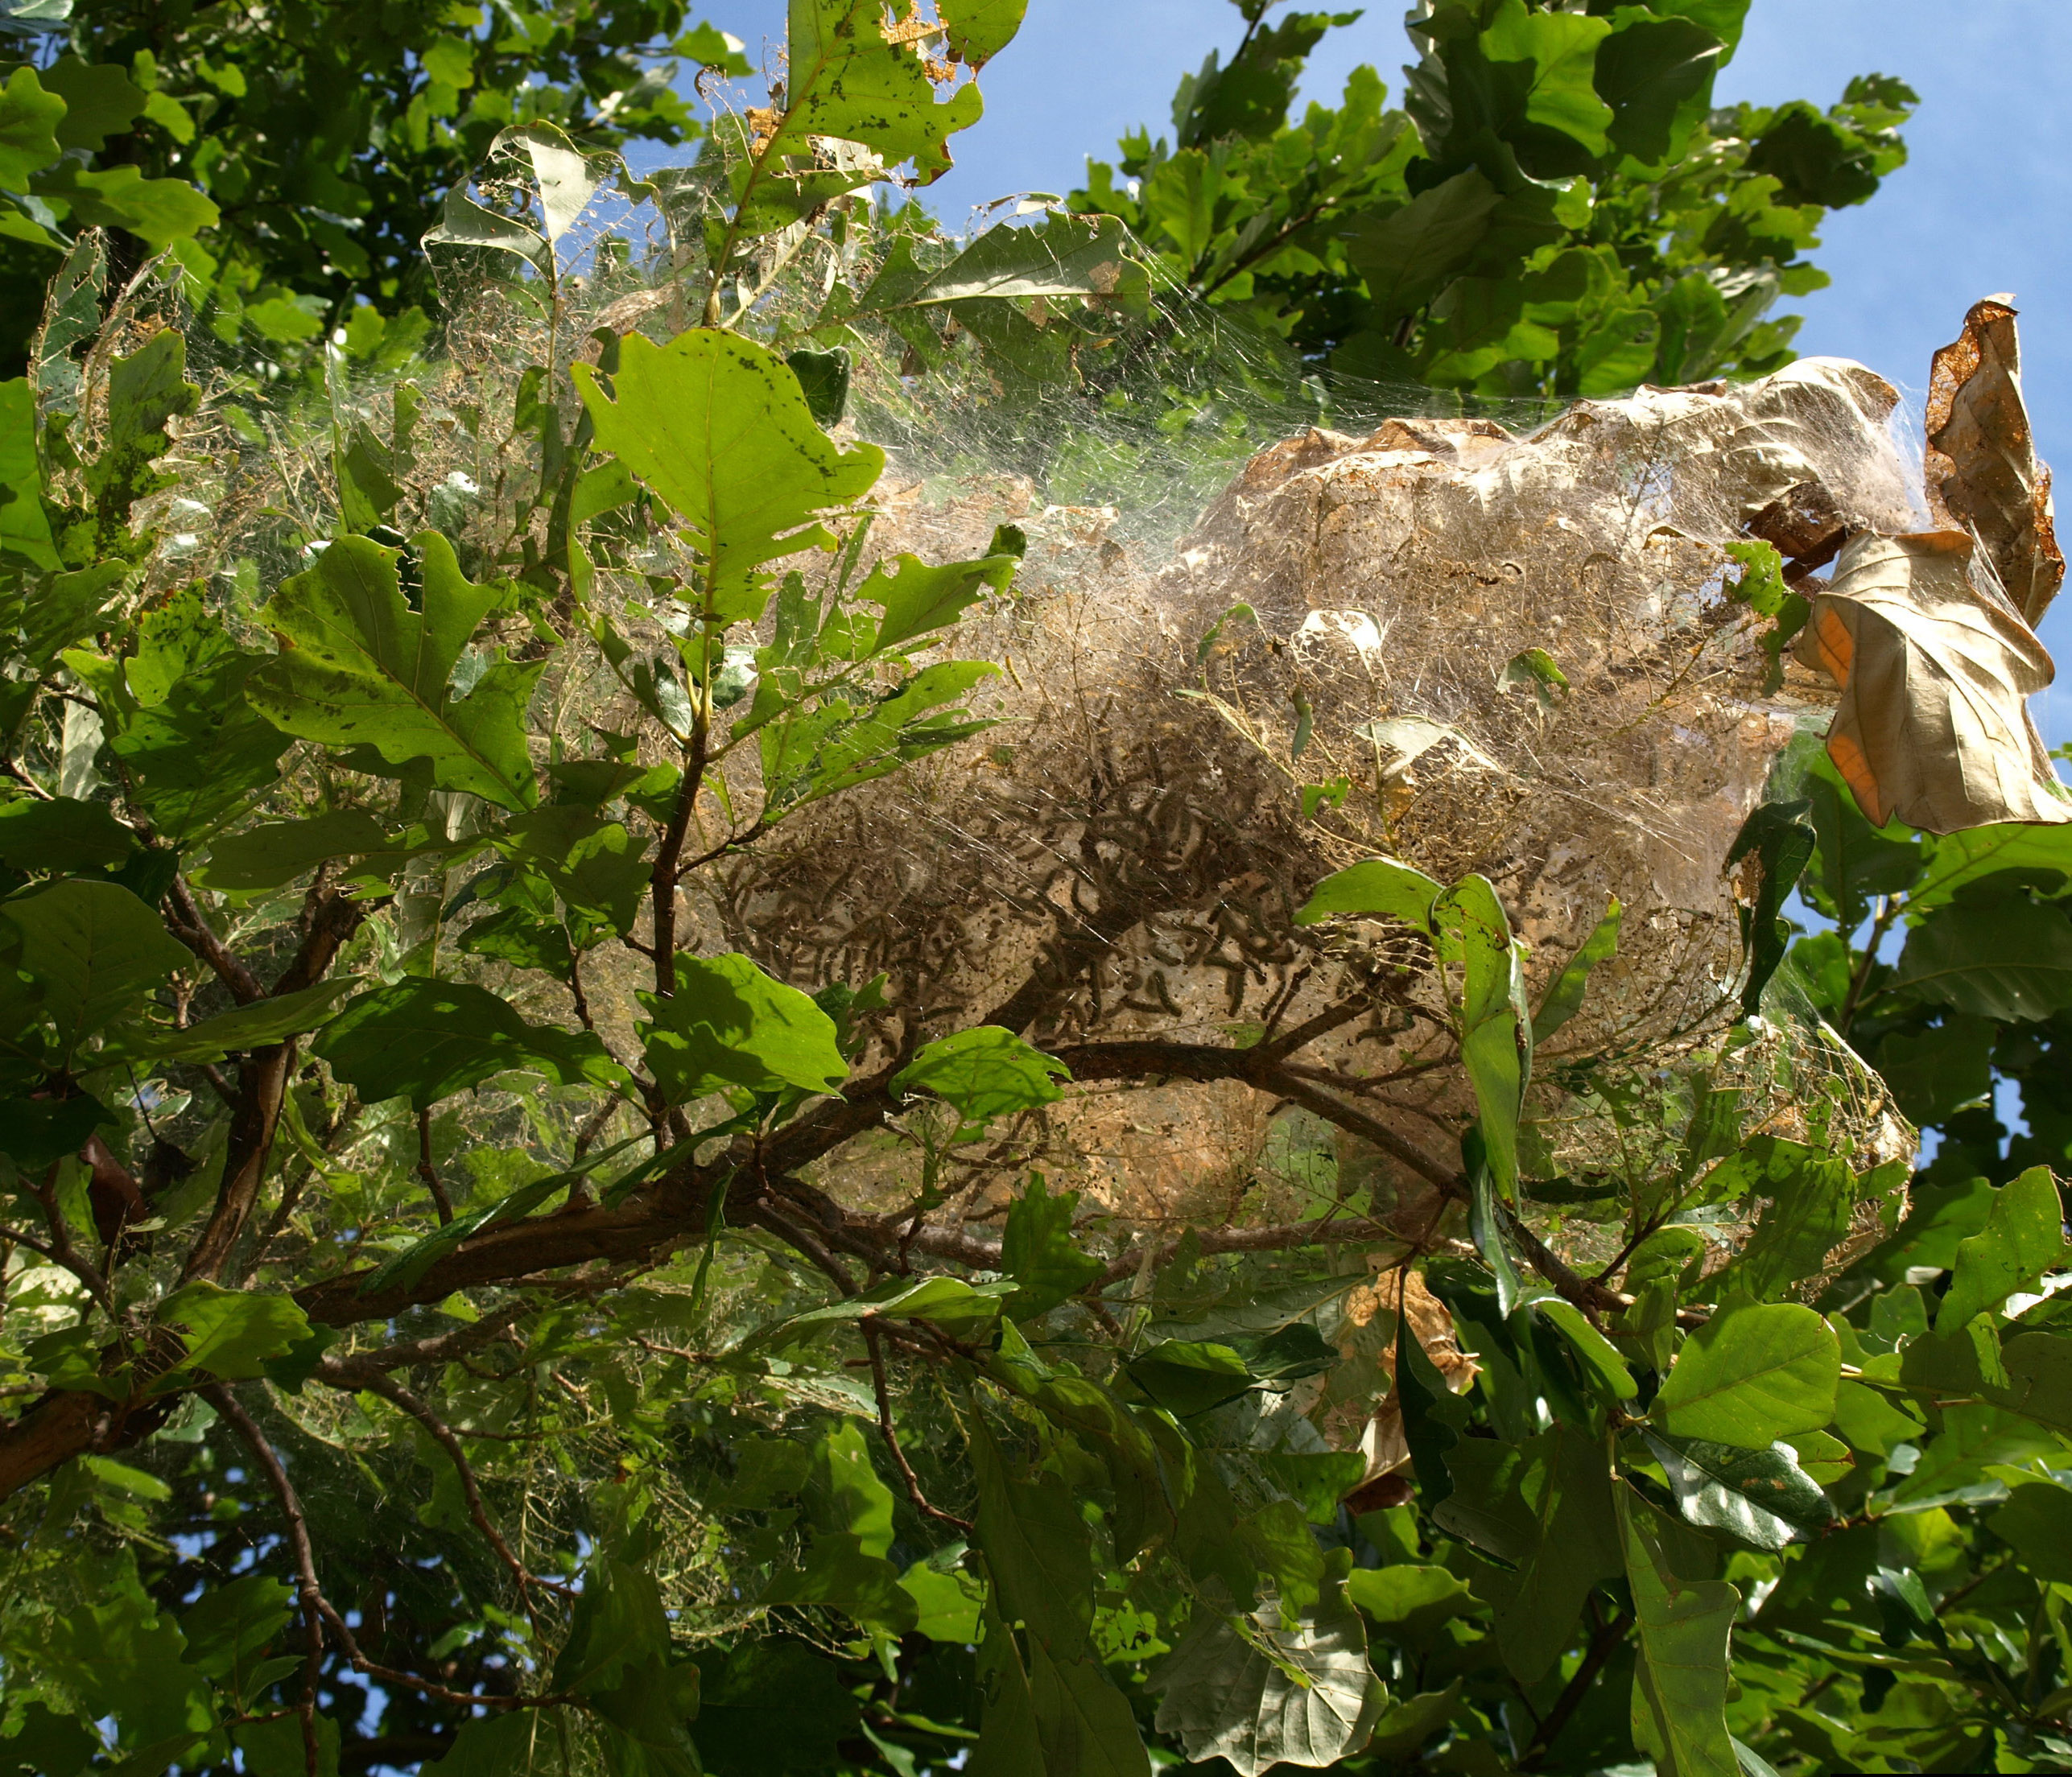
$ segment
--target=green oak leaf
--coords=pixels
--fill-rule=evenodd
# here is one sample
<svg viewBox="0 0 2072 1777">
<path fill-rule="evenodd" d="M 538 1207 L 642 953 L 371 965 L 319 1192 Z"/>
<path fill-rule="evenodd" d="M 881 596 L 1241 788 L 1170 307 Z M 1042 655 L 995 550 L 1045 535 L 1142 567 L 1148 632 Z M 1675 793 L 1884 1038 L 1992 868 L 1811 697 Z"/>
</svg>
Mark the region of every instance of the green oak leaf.
<svg viewBox="0 0 2072 1777">
<path fill-rule="evenodd" d="M 733 334 L 695 328 L 658 348 L 636 333 L 624 340 L 618 370 L 608 387 L 589 366 L 573 370 L 601 448 L 610 451 L 676 513 L 703 562 L 697 604 L 708 623 L 720 625 L 759 616 L 769 594 L 765 563 L 829 541 L 816 515 L 857 499 L 877 482 L 884 453 L 868 443 L 840 448 L 815 424 L 795 374 L 780 357 Z"/>
<path fill-rule="evenodd" d="M 470 583 L 461 574 L 451 543 L 438 532 L 424 532 L 415 541 L 423 573 L 423 612 L 411 609 L 399 587 L 396 552 L 361 536 L 342 536 L 324 548 L 312 568 L 286 581 L 260 614 L 283 640 L 283 652 L 252 675 L 246 694 L 255 707 L 283 732 L 337 748 L 369 744 L 392 765 L 428 760 L 435 787 L 469 792 L 509 810 L 531 807 L 539 794 L 526 745 L 524 714 L 544 662 L 522 664 L 497 657 L 464 699 L 454 697 L 449 682 L 460 653 L 484 620 L 504 603 L 502 588 Z"/>
<path fill-rule="evenodd" d="M 177 1371 L 169 1373 L 165 1386 L 185 1373 L 200 1371 L 228 1380 L 249 1379 L 263 1373 L 266 1362 L 308 1336 L 311 1330 L 302 1309 L 290 1297 L 226 1288 L 199 1280 L 184 1286 L 162 1303 L 157 1318 L 184 1331 L 186 1354 Z"/>
<path fill-rule="evenodd" d="M 1815 1310 L 1793 1302 L 1736 1307 L 1715 1317 L 1686 1341 L 1649 1412 L 1657 1424 L 1675 1437 L 1698 1438 L 1752 1449 L 1765 1449 L 1794 1433 L 1819 1430 L 1833 1417 L 1840 1369 L 1839 1345 L 1835 1333 Z"/>
<path fill-rule="evenodd" d="M 1520 93 L 1514 86 L 1507 94 L 1520 99 L 1521 121 L 1557 130 L 1575 140 L 1591 156 L 1604 154 L 1615 115 L 1596 91 L 1595 74 L 1599 47 L 1613 29 L 1609 20 L 1569 13 L 1529 12 L 1522 0 L 1501 0 L 1479 42 L 1491 64 L 1525 64 L 1528 68 Z"/>
<path fill-rule="evenodd" d="M 965 1121 L 977 1124 L 1058 1101 L 1063 1095 L 1055 1079 L 1071 1078 L 1065 1064 L 1038 1050 L 1011 1032 L 998 1026 L 982 1025 L 930 1041 L 889 1083 L 897 1095 L 924 1091 L 951 1105 Z"/>
<path fill-rule="evenodd" d="M 0 905 L 0 912 L 22 934 L 21 965 L 45 991 L 42 1004 L 56 1030 L 60 1058 L 68 1061 L 81 1041 L 133 1007 L 180 967 L 193 964 L 192 954 L 168 934 L 159 915 L 127 889 L 109 884 L 70 879 Z"/>
<path fill-rule="evenodd" d="M 1615 896 L 1609 900 L 1606 913 L 1548 990 L 1532 1020 L 1531 1033 L 1534 1045 L 1546 1041 L 1581 1010 L 1591 971 L 1616 954 L 1624 909 Z"/>
<path fill-rule="evenodd" d="M 2072 1491 L 2053 1482 L 2028 1479 L 2012 1486 L 2005 1504 L 1986 1519 L 1987 1526 L 1996 1536 L 2016 1550 L 2025 1565 L 2038 1580 L 2072 1585 Z"/>
<path fill-rule="evenodd" d="M 502 997 L 469 983 L 413 978 L 360 995 L 319 1032 L 312 1049 L 368 1103 L 405 1095 L 419 1111 L 505 1071 L 520 1070 L 540 1072 L 561 1085 L 613 1087 L 627 1078 L 594 1034 L 530 1024 Z"/>
<path fill-rule="evenodd" d="M 2072 1004 L 2072 920 L 2061 905 L 2038 903 L 2019 890 L 2004 896 L 1980 896 L 1939 907 L 1911 932 L 1900 959 L 1894 982 L 1949 1006 L 1959 1014 L 2007 1022 L 2035 1022 Z"/>
<path fill-rule="evenodd" d="M 1005 1310 L 1016 1321 L 1026 1321 L 1045 1313 L 1099 1279 L 1106 1269 L 1100 1260 L 1081 1250 L 1073 1239 L 1073 1226 L 1080 1194 L 1068 1191 L 1051 1196 L 1041 1174 L 1032 1174 L 1022 1194 L 1009 1207 L 1002 1245 L 1001 1267 L 1017 1286 Z"/>
<path fill-rule="evenodd" d="M 1938 1335 L 1949 1335 L 1980 1313 L 1996 1312 L 2011 1293 L 2033 1289 L 2043 1272 L 2056 1267 L 2064 1253 L 2063 1206 L 2050 1169 L 2037 1165 L 2025 1171 L 1994 1193 L 1983 1228 L 1957 1244 L 1953 1279 L 1938 1308 L 1935 1325 Z"/>
<path fill-rule="evenodd" d="M 1518 1177 L 1517 1134 L 1520 1111 L 1529 1077 L 1532 1035 L 1525 996 L 1522 947 L 1512 937 L 1507 915 L 1492 885 L 1480 876 L 1469 876 L 1433 903 L 1430 916 L 1441 961 L 1459 971 L 1461 988 L 1454 1005 L 1460 1050 L 1480 1113 L 1478 1122 L 1493 1181 L 1504 1201 L 1515 1201 Z"/>
<path fill-rule="evenodd" d="M 1636 1742 L 1655 1758 L 1658 1768 L 1677 1777 L 1742 1777 L 1724 1716 L 1729 1684 L 1729 1648 L 1741 1594 L 1722 1581 L 1690 1581 L 1679 1576 L 1670 1562 L 1670 1544 L 1653 1507 L 1622 1482 L 1615 1495 L 1638 1633 L 1633 1716 Z"/>
<path fill-rule="evenodd" d="M 1397 918 L 1419 930 L 1430 932 L 1433 905 L 1445 891 L 1439 883 L 1422 872 L 1389 858 L 1377 858 L 1341 870 L 1318 884 L 1296 917 L 1298 925 L 1313 925 L 1338 913 L 1379 913 Z"/>
<path fill-rule="evenodd" d="M 64 797 L 44 800 L 20 799 L 0 804 L 0 861 L 14 869 L 63 874 L 120 865 L 136 847 L 136 835 L 116 820 L 106 806 Z"/>
<path fill-rule="evenodd" d="M 768 975 L 745 956 L 733 953 L 710 959 L 679 954 L 675 962 L 675 990 L 669 997 L 643 992 L 637 996 L 650 1020 L 638 1027 L 654 1076 L 672 1103 L 681 1103 L 732 1087 L 765 1094 L 789 1088 L 817 1093 L 836 1091 L 848 1074 L 832 1020 L 807 995 Z"/>
<path fill-rule="evenodd" d="M 63 150 L 55 132 L 61 128 L 68 111 L 65 99 L 43 87 L 35 68 L 17 66 L 0 90 L 0 188 L 18 192 L 27 191 L 31 175 L 58 160 Z"/>
</svg>

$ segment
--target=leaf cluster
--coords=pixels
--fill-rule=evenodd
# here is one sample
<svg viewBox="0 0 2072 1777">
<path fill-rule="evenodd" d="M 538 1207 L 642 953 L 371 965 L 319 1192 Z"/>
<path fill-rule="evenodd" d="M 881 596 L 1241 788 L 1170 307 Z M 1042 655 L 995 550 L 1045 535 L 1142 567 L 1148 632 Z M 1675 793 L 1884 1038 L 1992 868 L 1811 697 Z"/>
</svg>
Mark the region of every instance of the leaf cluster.
<svg viewBox="0 0 2072 1777">
<path fill-rule="evenodd" d="M 1355 69 L 1336 107 L 1312 101 L 1297 118 L 1291 103 L 1306 59 L 1323 35 L 1360 14 L 1267 12 L 1241 4 L 1246 30 L 1226 64 L 1216 53 L 1179 85 L 1169 137 L 1141 130 L 1124 140 L 1118 163 L 1095 163 L 1071 206 L 1122 217 L 1177 285 L 1281 336 L 1340 384 L 1416 384 L 1493 398 L 1608 394 L 1636 385 L 1763 374 L 1786 361 L 1794 320 L 1766 318 L 1779 297 L 1806 295 L 1826 281 L 1807 258 L 1826 212 L 1867 200 L 1905 156 L 1897 131 L 1917 101 L 1903 84 L 1883 76 L 1859 76 L 1835 106 L 1713 107 L 1713 81 L 1738 44 L 1746 3 L 1542 5 L 1542 0 L 1440 0 L 1410 17 L 1418 60 L 1395 109 L 1372 68 Z"/>
</svg>

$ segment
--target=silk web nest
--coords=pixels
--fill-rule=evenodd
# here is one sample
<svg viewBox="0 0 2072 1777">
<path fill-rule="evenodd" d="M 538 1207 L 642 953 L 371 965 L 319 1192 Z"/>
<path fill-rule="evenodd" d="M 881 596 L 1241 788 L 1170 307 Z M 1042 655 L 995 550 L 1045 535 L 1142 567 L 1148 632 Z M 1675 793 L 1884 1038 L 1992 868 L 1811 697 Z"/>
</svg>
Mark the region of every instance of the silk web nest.
<svg viewBox="0 0 2072 1777">
<path fill-rule="evenodd" d="M 1897 392 L 1860 365 L 1813 358 L 1748 385 L 1713 384 L 1473 418 L 1430 412 L 1303 427 L 1258 450 L 1258 418 L 1176 435 L 1162 457 L 1068 394 L 1005 427 L 968 380 L 931 392 L 865 359 L 851 411 L 893 447 L 865 555 L 978 556 L 1002 522 L 1029 540 L 1013 594 L 970 615 L 944 645 L 1002 668 L 980 702 L 988 733 L 880 783 L 810 809 L 688 887 L 689 945 L 746 951 L 804 987 L 885 979 L 865 1070 L 947 1030 L 1001 1021 L 1053 1052 L 1148 1056 L 1133 1074 L 1093 1070 L 1056 1103 L 967 1140 L 928 1105 L 820 1163 L 815 1181 L 850 1210 L 892 1213 L 927 1173 L 953 1222 L 987 1236 L 1032 1172 L 1080 1194 L 1089 1242 L 1120 1250 L 1145 1233 L 1339 1216 L 1386 1225 L 1371 1263 L 1446 1241 L 1447 1203 L 1426 1174 L 1327 1114 L 1234 1078 L 1201 1078 L 1191 1058 L 1315 1029 L 1298 1058 L 1340 1103 L 1449 1169 L 1472 1109 L 1424 941 L 1385 921 L 1296 922 L 1317 880 L 1381 853 L 1447 881 L 1487 876 L 1529 946 L 1534 1004 L 1617 903 L 1620 933 L 1579 1009 L 1542 1047 L 1527 1106 L 1529 1177 L 1637 1181 L 1667 1165 L 1701 1091 L 1740 1090 L 1741 1132 L 1823 1141 L 1863 1170 L 1910 1154 L 1913 1138 L 1872 1074 L 1783 981 L 1752 1022 L 1742 1016 L 1749 876 L 1725 862 L 1752 810 L 1789 795 L 1821 736 L 1867 810 L 1934 830 L 2068 815 L 2022 703 L 2050 674 L 2033 630 L 2064 571 L 2020 398 L 2012 307 L 1991 299 L 1936 363 L 1924 474 L 1897 431 Z M 481 546 L 510 522 L 520 467 L 478 418 L 525 399 L 524 365 L 596 357 L 601 327 L 668 336 L 690 320 L 667 271 L 688 178 L 654 201 L 599 200 L 555 303 L 533 282 L 481 278 L 477 252 L 437 258 L 449 307 L 443 370 L 419 380 L 411 447 L 390 455 L 401 530 L 429 524 Z M 250 354 L 209 345 L 210 396 L 182 438 L 206 516 L 177 535 L 153 577 L 167 585 L 213 571 L 236 622 L 235 582 L 292 570 L 291 529 L 322 532 L 341 439 L 398 436 L 394 376 L 333 363 L 329 433 L 300 436 L 251 396 Z M 662 643 L 646 576 L 671 566 L 660 538 L 639 563 L 600 568 L 592 595 L 631 637 Z M 1622 1227 L 1619 1198 L 1526 1218 L 1573 1263 L 1608 1258 Z M 558 684 L 563 726 L 634 732 L 642 722 L 614 683 Z M 1811 608 L 1803 635 L 1781 653 L 1754 542 Z M 1130 461 L 1129 505 L 1073 499 L 1088 451 Z M 631 968 L 591 987 L 601 1026 L 624 1041 L 637 1013 Z M 156 287 L 134 293 L 123 315 L 183 316 Z M 1050 476 L 1022 473 L 1029 431 L 1048 427 Z M 727 783 L 736 806 L 754 806 L 760 787 L 745 757 Z M 1875 1203 L 1831 1271 L 1878 1231 Z M 1742 1228 L 1713 1227 L 1723 1260 Z M 823 578 L 832 557 L 786 564 Z"/>
</svg>

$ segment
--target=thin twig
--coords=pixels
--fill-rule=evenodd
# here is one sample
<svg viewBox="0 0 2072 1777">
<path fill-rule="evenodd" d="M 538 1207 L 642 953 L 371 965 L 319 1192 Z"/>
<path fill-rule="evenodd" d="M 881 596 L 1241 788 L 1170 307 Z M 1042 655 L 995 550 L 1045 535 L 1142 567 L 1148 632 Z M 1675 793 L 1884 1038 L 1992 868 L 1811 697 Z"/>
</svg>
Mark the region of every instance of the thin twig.
<svg viewBox="0 0 2072 1777">
<path fill-rule="evenodd" d="M 216 1385 L 200 1391 L 246 1442 L 264 1474 L 287 1524 L 290 1548 L 297 1566 L 301 1598 L 319 1615 L 354 1669 L 365 1675 L 408 1687 L 435 1700 L 468 1706 L 480 1705 L 497 1709 L 543 1708 L 572 1703 L 580 1706 L 581 1700 L 567 1692 L 527 1697 L 457 1691 L 412 1673 L 372 1661 L 362 1652 L 344 1618 L 323 1594 L 316 1577 L 314 1559 L 302 1504 L 276 1452 L 226 1387 Z"/>
<path fill-rule="evenodd" d="M 324 1602 L 303 1506 L 277 1453 L 227 1387 L 217 1385 L 202 1391 L 221 1416 L 234 1427 L 265 1474 L 286 1524 L 287 1541 L 298 1575 L 299 1599 L 305 1643 L 303 1694 L 295 1709 L 300 1720 L 307 1777 L 316 1777 L 320 1769 L 320 1749 L 316 1725 L 316 1697 L 324 1651 Z"/>
<path fill-rule="evenodd" d="M 1631 1627 L 1634 1619 L 1630 1614 L 1621 1613 L 1599 1628 L 1577 1669 L 1537 1729 L 1519 1762 L 1521 1767 L 1529 1770 L 1537 1764 L 1584 1699 L 1592 1684 Z"/>
<path fill-rule="evenodd" d="M 859 1286 L 823 1243 L 765 1200 L 750 1212 L 749 1219 L 761 1224 L 805 1256 L 832 1280 L 844 1299 L 859 1294 Z"/>
<path fill-rule="evenodd" d="M 267 997 L 266 989 L 249 967 L 230 952 L 214 931 L 184 877 L 176 875 L 166 897 L 173 909 L 173 934 L 195 952 L 212 970 L 241 1004 L 250 1004 Z"/>
<path fill-rule="evenodd" d="M 974 1534 L 976 1525 L 930 1503 L 898 1439 L 892 1414 L 887 1378 L 875 1316 L 866 1314 L 860 1322 L 869 1356 L 877 1408 L 877 1422 L 881 1434 L 913 1504 L 924 1515 L 954 1528 L 968 1536 Z"/>
<path fill-rule="evenodd" d="M 432 1410 L 428 1404 L 385 1374 L 367 1378 L 363 1387 L 390 1402 L 417 1420 L 444 1449 L 457 1470 L 469 1515 L 483 1536 L 514 1575 L 532 1614 L 529 1593 L 535 1585 L 563 1591 L 568 1589 L 559 1581 L 548 1581 L 530 1573 L 514 1553 L 489 1516 L 473 1471 L 456 1434 Z"/>
<path fill-rule="evenodd" d="M 1902 908 L 1897 897 L 1880 897 L 1870 936 L 1862 961 L 1853 973 L 1850 986 L 1839 1016 L 1837 1028 L 1846 1038 L 1874 966 L 1883 940 Z"/>
<path fill-rule="evenodd" d="M 454 1218 L 452 1202 L 434 1163 L 431 1143 L 431 1115 L 429 1108 L 419 1111 L 417 1117 L 419 1154 L 417 1170 L 430 1191 L 442 1227 L 450 1224 Z"/>
</svg>

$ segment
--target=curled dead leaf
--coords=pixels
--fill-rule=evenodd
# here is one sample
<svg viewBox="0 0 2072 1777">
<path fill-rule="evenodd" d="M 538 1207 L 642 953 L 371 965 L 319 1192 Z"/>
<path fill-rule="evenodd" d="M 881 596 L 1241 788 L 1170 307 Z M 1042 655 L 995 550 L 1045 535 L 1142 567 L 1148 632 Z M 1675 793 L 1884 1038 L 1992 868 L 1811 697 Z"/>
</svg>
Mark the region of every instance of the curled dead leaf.
<svg viewBox="0 0 2072 1777">
<path fill-rule="evenodd" d="M 1925 419 L 1925 480 L 1931 513 L 1938 521 L 1975 536 L 2016 606 L 2031 628 L 2037 626 L 2066 576 L 2066 561 L 2055 537 L 2050 472 L 2037 456 L 2021 390 L 2016 310 L 2007 298 L 1994 295 L 1973 305 L 1958 340 L 1934 353 Z"/>
<path fill-rule="evenodd" d="M 1920 830 L 1940 834 L 2002 822 L 2055 823 L 2072 821 L 2072 801 L 2058 785 L 2025 701 L 2054 678 L 2050 658 L 1964 531 L 1942 530 L 1894 537 L 1860 533 L 1848 543 L 1796 647 L 1801 661 L 1826 671 L 1843 689 L 1827 748 L 1867 816 L 1879 825 L 1896 818 Z"/>
<path fill-rule="evenodd" d="M 1459 1349 L 1450 1310 L 1427 1289 L 1420 1274 L 1400 1268 L 1381 1272 L 1374 1283 L 1354 1290 L 1346 1301 L 1347 1317 L 1356 1326 L 1367 1326 L 1381 1311 L 1404 1313 L 1411 1330 L 1454 1394 L 1464 1393 L 1480 1371 L 1475 1358 Z M 1377 1406 L 1358 1441 L 1367 1462 L 1361 1486 L 1403 1467 L 1410 1460 L 1398 1402 L 1393 1390 Z M 1393 1344 L 1379 1361 L 1393 1382 L 1394 1361 Z"/>
</svg>

